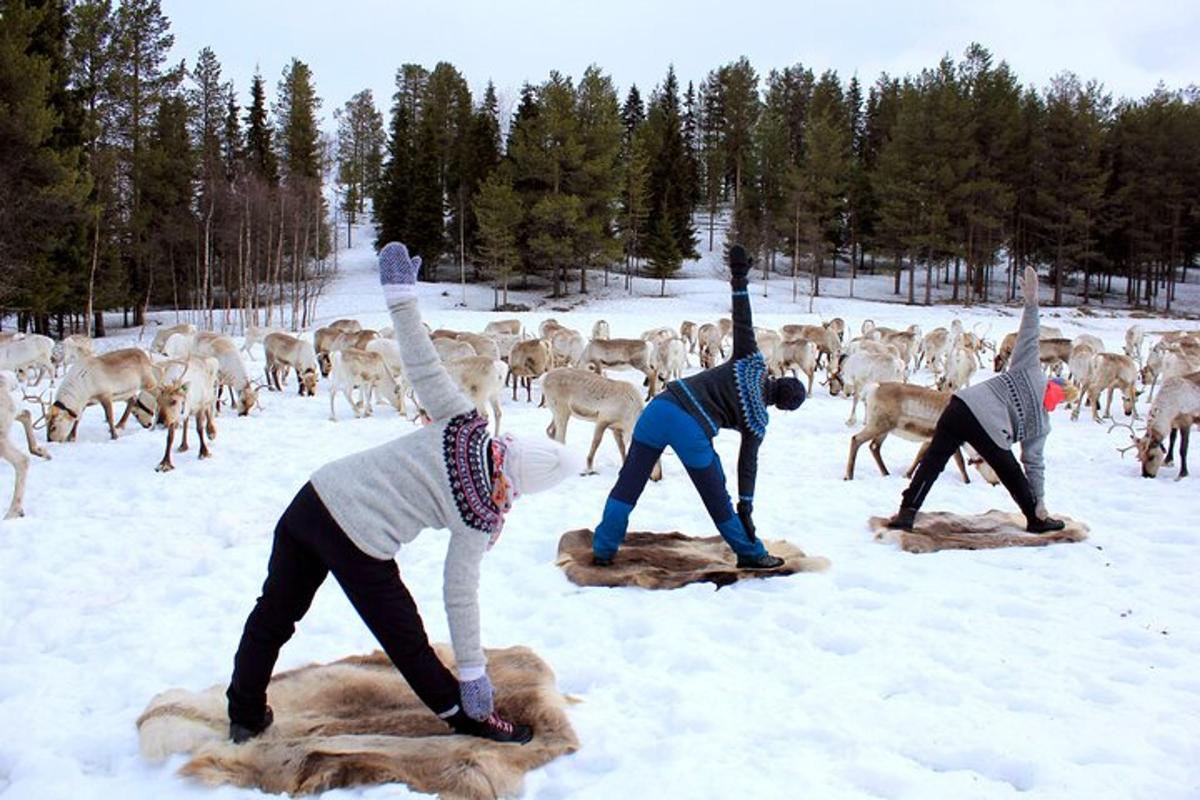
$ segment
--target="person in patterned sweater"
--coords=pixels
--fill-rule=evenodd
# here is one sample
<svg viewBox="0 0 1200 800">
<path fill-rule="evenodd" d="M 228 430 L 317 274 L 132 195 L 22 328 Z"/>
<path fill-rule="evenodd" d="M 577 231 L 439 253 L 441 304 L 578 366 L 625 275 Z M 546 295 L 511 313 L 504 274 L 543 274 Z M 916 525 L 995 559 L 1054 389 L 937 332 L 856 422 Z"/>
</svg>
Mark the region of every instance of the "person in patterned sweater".
<svg viewBox="0 0 1200 800">
<path fill-rule="evenodd" d="M 752 519 L 758 454 L 768 423 L 768 405 L 784 410 L 796 410 L 805 400 L 805 386 L 794 378 L 771 379 L 755 337 L 748 291 L 749 258 L 742 245 L 734 245 L 730 252 L 734 349 L 729 362 L 672 383 L 645 408 L 632 434 L 632 442 L 617 481 L 606 502 L 600 524 L 596 527 L 593 539 L 594 564 L 610 566 L 627 531 L 629 516 L 664 449 L 668 446 L 679 456 L 720 534 L 736 554 L 739 569 L 771 569 L 783 565 L 783 560 L 768 553 L 758 536 Z M 739 502 L 735 513 L 726 485 L 724 472 L 712 441 L 722 428 L 736 430 L 742 435 L 738 463 Z"/>
<path fill-rule="evenodd" d="M 533 733 L 528 726 L 511 723 L 494 712 L 493 694 L 480 637 L 478 591 L 481 558 L 499 537 L 506 513 L 517 496 L 546 490 L 580 469 L 580 460 L 550 438 L 489 437 L 487 422 L 447 374 L 420 320 L 415 285 L 421 257 L 410 258 L 405 245 L 392 241 L 379 252 L 380 275 L 406 375 L 432 422 L 418 431 L 323 466 L 300 491 L 277 523 L 263 591 L 245 624 L 227 693 L 231 738 L 238 744 L 263 732 L 274 719 L 265 694 L 280 648 L 289 640 L 327 574 L 332 573 L 367 626 L 420 699 L 457 732 L 503 742 L 529 742 Z M 443 594 L 458 676 L 453 675 L 431 648 L 416 604 L 399 576 L 396 553 L 426 529 L 449 529 L 443 581 Z"/>
</svg>

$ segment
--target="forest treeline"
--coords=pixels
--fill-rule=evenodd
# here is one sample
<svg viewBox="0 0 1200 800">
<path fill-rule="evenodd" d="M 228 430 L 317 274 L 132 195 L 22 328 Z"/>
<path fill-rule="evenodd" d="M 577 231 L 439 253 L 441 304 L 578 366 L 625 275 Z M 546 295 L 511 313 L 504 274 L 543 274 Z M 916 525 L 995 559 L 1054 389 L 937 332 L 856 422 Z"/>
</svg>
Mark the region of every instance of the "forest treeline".
<svg viewBox="0 0 1200 800">
<path fill-rule="evenodd" d="M 400 238 L 423 257 L 427 279 L 489 280 L 502 306 L 511 280 L 543 280 L 556 296 L 586 290 L 597 272 L 665 278 L 715 243 L 718 224 L 754 253 L 765 275 L 805 276 L 805 293 L 821 293 L 821 277 L 890 271 L 896 293 L 909 302 L 930 302 L 933 283 L 943 281 L 961 302 L 1008 299 L 1020 268 L 1030 263 L 1048 270 L 1056 304 L 1070 290 L 1086 303 L 1119 295 L 1130 305 L 1168 309 L 1200 246 L 1200 90 L 1160 88 L 1140 99 L 1115 99 L 1099 84 L 1064 72 L 1043 88 L 1022 84 L 1006 64 L 977 43 L 914 76 L 881 75 L 868 85 L 800 64 L 760 75 L 745 57 L 683 83 L 672 68 L 645 96 L 635 84 L 622 93 L 598 65 L 575 78 L 556 72 L 523 87 L 512 115 L 503 120 L 494 86 L 473 97 L 467 77 L 450 63 L 400 65 L 386 116 L 366 89 L 335 110 L 336 135 L 323 135 L 312 71 L 298 58 L 284 66 L 270 101 L 266 79 L 257 74 L 242 100 L 210 48 L 181 63 L 167 63 L 173 37 L 158 0 L 0 0 L 0 268 L 0 306 L 31 329 L 56 333 L 93 326 L 103 334 L 103 311 L 121 310 L 136 325 L 150 308 L 194 308 L 211 325 L 259 322 L 304 326 L 333 269 L 332 226 L 373 212 L 380 242 Z"/>
</svg>

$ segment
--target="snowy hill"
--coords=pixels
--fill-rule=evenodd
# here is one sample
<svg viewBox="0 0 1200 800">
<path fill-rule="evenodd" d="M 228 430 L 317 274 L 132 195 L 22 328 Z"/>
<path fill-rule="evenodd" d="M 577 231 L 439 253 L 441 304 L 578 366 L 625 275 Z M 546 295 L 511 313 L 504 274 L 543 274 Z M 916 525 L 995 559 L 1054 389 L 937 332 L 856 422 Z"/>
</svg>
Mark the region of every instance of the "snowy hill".
<svg viewBox="0 0 1200 800">
<path fill-rule="evenodd" d="M 1194 588 L 1200 542 L 1198 478 L 1143 480 L 1104 426 L 1056 412 L 1047 451 L 1047 505 L 1093 526 L 1088 542 L 1037 549 L 910 555 L 871 540 L 866 517 L 895 510 L 916 445 L 890 438 L 882 451 L 894 474 L 884 478 L 862 457 L 855 482 L 844 482 L 849 402 L 819 387 L 798 413 L 775 413 L 761 454 L 756 521 L 764 538 L 785 538 L 833 562 L 825 574 L 659 592 L 578 589 L 553 566 L 558 536 L 567 529 L 594 526 L 620 465 L 616 447 L 607 438 L 596 461 L 600 473 L 520 501 L 482 571 L 481 602 L 486 646 L 530 645 L 554 667 L 562 690 L 583 700 L 569 710 L 583 749 L 530 775 L 525 796 L 533 798 L 1123 798 L 1200 798 L 1200 677 L 1200 609 Z M 211 461 L 180 453 L 173 474 L 155 474 L 166 435 L 132 428 L 111 443 L 98 409 L 87 411 L 76 444 L 51 446 L 54 460 L 31 465 L 25 519 L 0 524 L 0 794 L 7 798 L 250 798 L 256 791 L 199 788 L 138 757 L 135 719 L 154 694 L 173 686 L 199 689 L 228 680 L 234 648 L 264 576 L 274 521 L 311 472 L 325 462 L 414 429 L 386 406 L 369 419 L 353 420 L 343 403 L 333 424 L 324 385 L 315 400 L 273 393 L 250 418 L 222 415 Z M 579 312 L 538 311 L 520 315 L 530 329 L 549 315 L 586 333 L 597 318 L 608 319 L 615 337 L 727 313 L 728 288 L 718 275 L 696 275 L 663 300 L 648 280 L 633 299 L 609 286 Z M 280 670 L 375 649 L 374 641 L 334 582 L 328 580 L 277 665 Z M 753 286 L 756 324 L 771 326 L 843 315 L 854 332 L 864 318 L 931 329 L 949 323 L 955 310 L 820 299 L 814 316 L 798 312 L 783 282 Z M 664 482 L 648 488 L 632 519 L 633 528 L 710 535 L 712 527 L 677 458 L 666 457 Z M 367 232 L 361 231 L 319 309 L 319 322 L 352 315 L 370 327 L 386 324 Z M 435 641 L 449 636 L 440 598 L 444 535 L 430 532 L 402 551 L 399 563 Z M 420 286 L 428 324 L 479 331 L 492 316 L 490 288 L 470 286 L 465 310 L 456 286 Z M 962 512 L 1012 507 L 1004 491 L 977 480 L 966 486 L 948 469 L 926 507 Z M 1116 350 L 1129 319 L 1050 311 L 1068 336 L 1090 331 Z M 541 436 L 550 416 L 534 404 L 504 399 L 504 429 Z M 1014 309 L 975 309 L 961 316 L 997 338 L 1016 326 Z M 412 797 L 402 786 L 328 793 L 337 798 Z M 737 436 L 726 432 L 716 442 L 727 469 L 736 463 Z M 585 450 L 592 426 L 575 419 L 567 443 Z M 7 497 L 12 478 L 0 465 L 0 496 Z"/>
</svg>

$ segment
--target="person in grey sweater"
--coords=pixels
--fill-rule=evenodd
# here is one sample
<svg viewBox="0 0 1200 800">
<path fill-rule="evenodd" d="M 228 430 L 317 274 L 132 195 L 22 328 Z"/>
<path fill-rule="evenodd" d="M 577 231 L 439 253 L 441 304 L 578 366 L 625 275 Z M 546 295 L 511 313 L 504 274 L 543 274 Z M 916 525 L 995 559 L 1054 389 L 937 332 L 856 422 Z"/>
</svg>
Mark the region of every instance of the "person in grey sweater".
<svg viewBox="0 0 1200 800">
<path fill-rule="evenodd" d="M 950 400 L 938 421 L 933 438 L 902 498 L 900 511 L 887 523 L 890 528 L 912 530 L 916 514 L 948 461 L 963 443 L 969 444 L 992 468 L 1026 517 L 1028 531 L 1039 533 L 1063 529 L 1063 521 L 1047 517 L 1044 501 L 1044 445 L 1050 430 L 1049 413 L 1064 396 L 1056 383 L 1048 385 L 1040 364 L 1039 337 L 1038 284 L 1036 272 L 1027 266 L 1023 286 L 1024 310 L 1010 365 L 1006 371 L 982 383 L 959 390 Z M 1011 446 L 1021 444 L 1021 464 L 1013 457 Z"/>
<path fill-rule="evenodd" d="M 431 422 L 413 433 L 323 466 L 313 474 L 277 523 L 264 588 L 245 624 L 227 694 L 231 739 L 240 743 L 264 731 L 274 719 L 265 694 L 280 648 L 289 640 L 327 574 L 332 573 L 365 623 L 421 700 L 457 732 L 502 741 L 526 743 L 533 736 L 530 727 L 503 720 L 494 712 L 493 695 L 480 638 L 478 588 L 481 558 L 500 536 L 505 516 L 515 497 L 551 488 L 567 475 L 579 472 L 579 459 L 547 437 L 490 437 L 487 422 L 447 374 L 421 322 L 415 291 L 420 257 L 410 258 L 405 245 L 392 241 L 379 252 L 380 276 L 406 374 Z M 395 555 L 427 528 L 450 531 L 443 577 L 443 595 L 458 675 L 454 676 L 432 650 L 415 602 L 400 578 Z"/>
</svg>

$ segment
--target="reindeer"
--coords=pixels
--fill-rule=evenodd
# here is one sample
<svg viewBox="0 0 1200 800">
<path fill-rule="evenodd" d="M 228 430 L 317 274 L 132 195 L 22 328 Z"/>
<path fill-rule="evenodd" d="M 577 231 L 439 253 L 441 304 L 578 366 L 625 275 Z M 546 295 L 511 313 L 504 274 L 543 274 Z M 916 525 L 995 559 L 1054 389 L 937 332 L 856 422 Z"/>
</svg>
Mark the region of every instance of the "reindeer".
<svg viewBox="0 0 1200 800">
<path fill-rule="evenodd" d="M 701 368 L 709 369 L 725 358 L 722 338 L 719 326 L 714 323 L 704 323 L 699 328 L 697 334 Z"/>
<path fill-rule="evenodd" d="M 906 369 L 913 360 L 922 338 L 921 328 L 915 324 L 903 331 L 896 331 L 888 329 L 875 329 L 880 335 L 879 341 L 892 345 L 899 351 L 899 356 Z"/>
<path fill-rule="evenodd" d="M 1142 383 L 1149 388 L 1149 399 L 1153 400 L 1156 385 L 1159 378 L 1174 377 L 1187 374 L 1200 369 L 1200 344 L 1193 344 L 1191 338 L 1179 337 L 1170 342 L 1161 341 L 1153 347 L 1141 372 Z"/>
<path fill-rule="evenodd" d="M 938 389 L 953 392 L 970 385 L 971 378 L 978 367 L 977 355 L 965 344 L 964 334 L 960 332 L 953 341 L 946 356 L 945 373 L 938 385 Z"/>
<path fill-rule="evenodd" d="M 37 370 L 37 377 L 32 380 L 25 374 L 26 382 L 35 385 L 41 382 L 43 376 L 49 374 L 54 379 L 55 371 L 53 355 L 55 344 L 53 340 L 48 337 L 36 334 L 27 334 L 17 338 L 13 338 L 0 344 L 0 370 L 12 371 L 19 375 L 33 369 Z"/>
<path fill-rule="evenodd" d="M 1004 371 L 1009 361 L 1017 339 L 1017 332 L 1011 332 L 1004 337 L 994 359 L 994 371 L 998 373 Z M 1050 339 L 1063 339 L 1060 328 L 1044 325 L 1040 325 L 1039 330 L 1039 341 Z"/>
<path fill-rule="evenodd" d="M 920 369 L 923 362 L 927 365 L 936 380 L 940 378 L 940 374 L 944 369 L 944 362 L 955 334 L 943 327 L 938 327 L 925 334 L 917 348 L 916 355 L 915 368 Z M 956 319 L 952 324 L 958 325 L 961 334 L 961 324 Z"/>
<path fill-rule="evenodd" d="M 331 326 L 317 329 L 313 336 L 313 347 L 315 351 L 317 363 L 322 377 L 328 377 L 332 368 L 331 353 L 353 345 L 356 337 L 357 331 L 348 332 Z"/>
<path fill-rule="evenodd" d="M 177 452 L 185 452 L 189 449 L 188 438 L 188 420 L 194 420 L 200 445 L 199 460 L 211 458 L 211 452 L 205 439 L 206 431 L 210 440 L 216 437 L 215 414 L 217 379 L 220 367 L 216 358 L 192 356 L 184 360 L 171 360 L 162 365 L 163 380 L 155 393 L 158 419 L 167 427 L 167 440 L 163 458 L 155 468 L 157 472 L 168 472 L 174 470 L 171 453 L 176 431 L 182 427 L 183 439 Z"/>
<path fill-rule="evenodd" d="M 883 476 L 890 475 L 880 453 L 882 445 L 889 434 L 894 432 L 903 438 L 923 443 L 904 477 L 910 478 L 929 446 L 939 419 L 953 393 L 893 381 L 871 385 L 866 389 L 864 427 L 851 438 L 850 450 L 844 480 L 853 480 L 857 453 L 863 443 L 870 442 L 870 450 Z M 954 458 L 965 483 L 970 483 L 962 453 L 957 449 Z"/>
<path fill-rule="evenodd" d="M 782 376 L 782 355 L 781 351 L 783 343 L 780 334 L 770 329 L 755 327 L 755 335 L 757 346 L 767 365 L 769 374 L 774 377 Z"/>
<path fill-rule="evenodd" d="M 889 381 L 902 382 L 905 371 L 905 364 L 896 356 L 872 354 L 862 350 L 840 359 L 836 373 L 830 376 L 827 382 L 832 395 L 836 396 L 843 391 L 853 399 L 851 414 L 846 423 L 849 426 L 855 424 L 857 405 L 868 384 Z"/>
<path fill-rule="evenodd" d="M 540 323 L 538 330 L 539 334 L 539 338 L 549 341 L 552 335 L 555 331 L 565 327 L 558 323 L 556 319 L 550 318 Z"/>
<path fill-rule="evenodd" d="M 553 366 L 553 356 L 550 343 L 544 339 L 533 339 L 519 342 L 512 348 L 509 358 L 509 377 L 512 381 L 513 397 L 514 403 L 517 398 L 518 385 L 523 383 L 527 393 L 527 402 L 531 402 L 531 389 L 532 381 L 547 373 Z"/>
<path fill-rule="evenodd" d="M 1107 402 L 1104 417 L 1111 418 L 1111 408 L 1114 391 L 1119 388 L 1122 392 L 1125 415 L 1136 418 L 1136 400 L 1139 393 L 1136 389 L 1136 383 L 1138 372 L 1136 362 L 1130 357 L 1122 354 L 1106 353 L 1102 352 L 1093 356 L 1087 371 L 1087 382 L 1080 394 L 1072 414 L 1072 420 L 1077 420 L 1086 394 L 1087 402 L 1092 409 L 1094 421 L 1101 422 L 1098 410 L 1100 393 L 1107 390 Z"/>
<path fill-rule="evenodd" d="M 562 326 L 557 326 L 550 332 L 549 341 L 556 366 L 569 366 L 574 367 L 580 365 L 580 360 L 586 348 L 584 339 L 579 332 Z"/>
<path fill-rule="evenodd" d="M 271 333 L 263 340 L 266 359 L 265 372 L 268 389 L 282 392 L 282 380 L 286 380 L 288 370 L 293 368 L 296 372 L 298 388 L 300 396 L 315 396 L 318 382 L 318 363 L 313 345 L 303 340 L 285 333 Z"/>
<path fill-rule="evenodd" d="M 30 412 L 26 409 L 20 411 L 10 392 L 17 387 L 11 384 L 6 376 L 0 374 L 0 458 L 8 462 L 14 469 L 15 479 L 13 495 L 7 512 L 4 519 L 12 519 L 24 516 L 23 499 L 29 465 L 29 459 L 20 449 L 12 444 L 8 437 L 9 431 L 14 422 L 20 422 L 25 432 L 29 453 L 50 461 L 50 455 L 35 442 L 34 425 Z M 26 399 L 41 403 L 41 399 L 25 395 Z"/>
<path fill-rule="evenodd" d="M 652 344 L 652 359 L 661 387 L 671 381 L 681 379 L 686 363 L 686 346 L 683 340 L 673 336 L 666 338 Z"/>
<path fill-rule="evenodd" d="M 486 323 L 484 331 L 484 335 L 503 335 L 519 337 L 522 332 L 522 326 L 520 320 L 516 319 L 508 319 L 506 320 L 496 320 Z"/>
<path fill-rule="evenodd" d="M 258 402 L 258 387 L 249 378 L 245 365 L 236 346 L 230 338 L 221 334 L 210 332 L 197 333 L 192 351 L 194 355 L 215 358 L 219 365 L 216 411 L 220 413 L 222 389 L 228 388 L 231 405 L 236 405 L 238 416 L 246 416 Z"/>
<path fill-rule="evenodd" d="M 440 360 L 445 364 L 463 358 L 476 356 L 475 348 L 468 343 L 451 337 L 439 337 L 431 339 Z"/>
<path fill-rule="evenodd" d="M 473 355 L 489 357 L 494 360 L 500 360 L 500 350 L 496 339 L 490 336 L 468 332 L 461 332 L 456 337 L 458 341 L 470 345 L 473 351 Z"/>
<path fill-rule="evenodd" d="M 69 367 L 83 358 L 94 355 L 94 342 L 90 337 L 83 334 L 73 334 L 65 338 L 62 343 L 62 362 L 65 367 Z"/>
<path fill-rule="evenodd" d="M 698 327 L 695 322 L 686 320 L 681 323 L 679 333 L 681 338 L 687 345 L 688 348 L 687 353 L 695 353 L 698 345 Z"/>
<path fill-rule="evenodd" d="M 165 345 L 172 335 L 179 334 L 192 335 L 196 333 L 196 326 L 189 323 L 182 323 L 176 325 L 164 328 L 160 327 L 157 330 L 150 346 L 150 351 L 161 354 L 165 354 Z"/>
<path fill-rule="evenodd" d="M 245 336 L 240 350 L 246 353 L 251 360 L 254 360 L 253 349 L 254 345 L 263 344 L 267 335 L 277 332 L 283 332 L 283 328 L 278 326 L 247 326 L 245 330 Z"/>
<path fill-rule="evenodd" d="M 648 384 L 647 400 L 657 394 L 658 374 L 652 362 L 650 343 L 644 340 L 620 339 L 601 340 L 588 343 L 578 362 L 581 367 L 595 372 L 603 377 L 605 368 L 633 369 L 645 374 Z"/>
<path fill-rule="evenodd" d="M 343 392 L 356 418 L 373 415 L 373 393 L 377 388 L 384 399 L 403 416 L 407 417 L 402 384 L 396 381 L 383 355 L 378 352 L 354 348 L 346 348 L 331 354 L 332 366 L 330 380 L 330 419 L 336 422 L 335 400 L 339 391 Z M 361 402 L 356 402 L 353 397 L 353 390 L 359 388 Z"/>
<path fill-rule="evenodd" d="M 840 343 L 844 343 L 845 339 L 846 324 L 843 318 L 836 317 L 828 321 L 822 323 L 824 327 L 834 332 Z"/>
<path fill-rule="evenodd" d="M 326 328 L 331 328 L 347 334 L 356 334 L 363 330 L 361 323 L 352 319 L 339 319 L 329 324 Z"/>
<path fill-rule="evenodd" d="M 633 429 L 644 407 L 643 400 L 635 387 L 626 382 L 606 378 L 582 369 L 560 368 L 549 372 L 543 380 L 543 403 L 552 412 L 552 419 L 546 433 L 560 443 L 565 443 L 567 426 L 572 416 L 596 423 L 586 465 L 585 475 L 595 474 L 594 457 L 606 430 L 611 430 L 623 462 L 627 453 L 626 438 L 632 438 Z M 661 479 L 661 467 L 656 464 L 652 476 L 655 481 Z"/>
<path fill-rule="evenodd" d="M 1072 347 L 1072 341 L 1066 338 L 1056 337 L 1056 338 L 1039 339 L 1039 356 L 1042 366 L 1055 375 L 1060 374 L 1063 366 L 1069 361 Z"/>
<path fill-rule="evenodd" d="M 818 350 L 818 367 L 824 359 L 824 366 L 831 375 L 842 353 L 842 342 L 838 337 L 837 332 L 822 325 L 784 325 L 780 330 L 781 338 L 784 343 L 802 340 L 814 342 Z"/>
<path fill-rule="evenodd" d="M 1125 355 L 1135 359 L 1140 368 L 1143 364 L 1142 349 L 1144 338 L 1144 330 L 1140 325 L 1134 324 L 1125 331 L 1123 351 Z"/>
<path fill-rule="evenodd" d="M 810 341 L 798 340 L 783 343 L 780 347 L 780 355 L 779 362 L 780 374 L 791 372 L 794 377 L 803 372 L 808 378 L 807 391 L 811 395 L 815 371 L 817 367 L 818 351 L 816 345 Z"/>
<path fill-rule="evenodd" d="M 472 401 L 481 415 L 488 416 L 487 407 L 491 407 L 496 436 L 500 435 L 500 424 L 502 415 L 500 397 L 505 383 L 500 362 L 486 356 L 474 356 L 474 355 L 445 363 L 445 367 L 453 380 Z"/>
<path fill-rule="evenodd" d="M 1183 376 L 1174 376 L 1164 380 L 1162 387 L 1154 401 L 1148 414 L 1146 432 L 1139 438 L 1130 423 L 1122 426 L 1130 428 L 1133 444 L 1120 450 L 1136 449 L 1142 468 L 1142 477 L 1155 478 L 1161 466 L 1172 465 L 1177 432 L 1180 440 L 1180 470 L 1176 480 L 1180 480 L 1188 475 L 1186 459 L 1191 427 L 1200 422 L 1200 371 Z M 1170 448 L 1164 448 L 1163 443 L 1169 434 Z M 1119 424 L 1114 422 L 1110 432 Z"/>
<path fill-rule="evenodd" d="M 1081 390 L 1086 388 L 1090 368 L 1093 357 L 1104 350 L 1096 348 L 1087 341 L 1073 343 L 1068 363 L 1070 377 L 1073 384 Z"/>
<path fill-rule="evenodd" d="M 118 438 L 117 430 L 123 429 L 141 391 L 153 391 L 158 385 L 149 355 L 140 349 L 126 348 L 86 358 L 76 363 L 68 372 L 47 415 L 47 431 L 48 441 L 59 443 L 75 439 L 81 415 L 86 407 L 94 403 L 100 404 L 104 411 L 112 440 Z M 119 423 L 114 424 L 112 404 L 123 400 L 129 402 Z"/>
<path fill-rule="evenodd" d="M 593 325 L 591 336 L 592 340 L 606 340 L 611 338 L 610 328 L 607 321 L 602 319 L 596 321 Z"/>
</svg>

